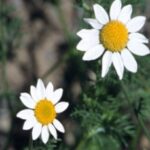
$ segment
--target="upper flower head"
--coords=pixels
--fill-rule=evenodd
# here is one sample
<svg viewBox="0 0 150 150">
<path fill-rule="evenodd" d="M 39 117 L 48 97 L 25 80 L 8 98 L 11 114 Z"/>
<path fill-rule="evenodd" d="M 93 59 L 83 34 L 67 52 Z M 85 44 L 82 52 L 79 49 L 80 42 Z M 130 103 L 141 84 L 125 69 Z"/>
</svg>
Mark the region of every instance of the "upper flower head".
<svg viewBox="0 0 150 150">
<path fill-rule="evenodd" d="M 20 99 L 25 106 L 29 108 L 21 111 L 17 114 L 17 118 L 18 117 L 25 120 L 23 127 L 24 130 L 28 130 L 32 128 L 33 128 L 32 132 L 32 136 L 33 140 L 36 140 L 40 135 L 41 134 L 42 141 L 46 144 L 49 138 L 49 132 L 52 134 L 55 139 L 57 139 L 57 134 L 56 129 L 64 134 L 65 130 L 62 124 L 56 119 L 57 115 L 57 113 L 60 113 L 67 109 L 68 105 L 69 106 L 68 102 L 57 102 L 61 99 L 63 92 L 63 90 L 61 88 L 54 91 L 54 89 L 52 84 L 50 81 L 46 88 L 45 87 L 41 79 L 39 79 L 36 87 L 32 86 L 31 86 L 30 90 L 30 94 L 26 93 L 21 93 L 20 98 Z"/>
<path fill-rule="evenodd" d="M 119 79 L 123 79 L 124 67 L 129 71 L 134 73 L 137 72 L 137 63 L 133 56 L 131 52 L 135 54 L 140 56 L 144 56 L 148 54 L 150 54 L 149 48 L 144 43 L 148 43 L 148 39 L 143 35 L 137 32 L 144 26 L 145 20 L 146 20 L 144 16 L 141 16 L 135 17 L 131 19 L 132 10 L 132 6 L 131 5 L 127 5 L 123 7 L 122 6 L 121 0 L 115 0 L 112 4 L 110 8 L 109 17 L 107 13 L 101 5 L 95 4 L 93 7 L 96 19 L 87 18 L 83 19 L 94 28 L 92 29 L 84 29 L 80 30 L 77 34 L 81 39 L 77 46 L 77 49 L 85 52 L 85 53 L 82 59 L 87 61 L 94 60 L 98 58 L 104 53 L 102 60 L 102 77 L 106 77 L 105 76 L 108 72 L 111 65 L 112 64 L 113 64 L 117 73 L 119 77 Z"/>
</svg>

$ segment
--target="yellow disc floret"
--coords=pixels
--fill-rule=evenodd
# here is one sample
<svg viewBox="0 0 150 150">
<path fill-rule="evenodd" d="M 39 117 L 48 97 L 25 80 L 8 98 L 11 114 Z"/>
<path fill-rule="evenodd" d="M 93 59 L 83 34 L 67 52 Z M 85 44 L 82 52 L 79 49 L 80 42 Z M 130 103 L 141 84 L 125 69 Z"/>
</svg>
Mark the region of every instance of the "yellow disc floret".
<svg viewBox="0 0 150 150">
<path fill-rule="evenodd" d="M 56 116 L 56 113 L 54 105 L 48 100 L 46 99 L 42 99 L 44 100 L 40 100 L 37 104 L 35 108 L 35 116 L 37 120 L 38 121 L 43 125 L 49 125 L 47 124 L 52 123 Z"/>
<path fill-rule="evenodd" d="M 128 31 L 125 25 L 119 21 L 114 20 L 112 21 L 111 21 L 105 25 L 104 26 L 101 30 L 100 33 L 100 41 L 106 49 L 112 52 L 119 52 L 124 48 L 126 47 L 128 40 Z"/>
</svg>

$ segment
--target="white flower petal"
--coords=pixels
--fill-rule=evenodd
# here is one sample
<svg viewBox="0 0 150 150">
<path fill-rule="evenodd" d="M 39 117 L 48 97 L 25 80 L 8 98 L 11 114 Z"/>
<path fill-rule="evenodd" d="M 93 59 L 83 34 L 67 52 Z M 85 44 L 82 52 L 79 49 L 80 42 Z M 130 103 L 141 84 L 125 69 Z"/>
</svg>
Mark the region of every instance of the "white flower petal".
<svg viewBox="0 0 150 150">
<path fill-rule="evenodd" d="M 129 39 L 132 40 L 136 40 L 137 42 L 144 43 L 148 43 L 149 41 L 145 36 L 139 33 L 132 33 L 130 34 L 129 35 Z"/>
<path fill-rule="evenodd" d="M 112 61 L 116 71 L 118 75 L 120 80 L 123 78 L 124 67 L 120 54 L 118 52 L 114 52 L 116 53 L 113 53 L 112 57 Z"/>
<path fill-rule="evenodd" d="M 23 96 L 30 97 L 32 96 L 28 93 L 24 92 L 23 92 L 19 95 Z M 32 99 L 32 98 L 31 97 L 31 99 Z"/>
<path fill-rule="evenodd" d="M 49 82 L 46 88 L 46 93 L 52 93 L 54 89 L 52 82 Z"/>
<path fill-rule="evenodd" d="M 56 119 L 54 119 L 53 123 L 56 129 L 61 132 L 64 133 L 65 131 L 64 127 L 61 122 Z"/>
<path fill-rule="evenodd" d="M 31 85 L 30 89 L 30 93 L 32 97 L 32 99 L 36 102 L 40 100 L 40 98 L 35 87 Z"/>
<path fill-rule="evenodd" d="M 106 24 L 109 20 L 108 15 L 104 8 L 98 4 L 94 4 L 94 6 L 93 7 L 96 19 L 102 24 Z"/>
<path fill-rule="evenodd" d="M 57 140 L 57 134 L 56 130 L 52 124 L 49 124 L 48 126 L 49 130 L 53 137 Z"/>
<path fill-rule="evenodd" d="M 128 22 L 127 24 L 127 28 L 129 32 L 137 32 L 138 31 L 144 26 L 146 19 L 144 16 L 137 16 L 139 17 L 135 17 Z"/>
<path fill-rule="evenodd" d="M 99 38 L 99 30 L 93 29 L 84 29 L 80 30 L 78 33 L 77 31 L 77 35 L 83 39 L 90 40 L 91 38 L 92 37 L 100 39 Z"/>
<path fill-rule="evenodd" d="M 55 107 L 56 112 L 59 113 L 63 112 L 64 111 L 68 108 L 69 104 L 68 102 L 62 102 L 58 103 Z"/>
<path fill-rule="evenodd" d="M 127 45 L 128 49 L 133 53 L 140 56 L 144 56 L 150 54 L 150 52 L 149 48 L 145 45 L 141 43 L 137 43 L 135 40 L 130 40 Z"/>
<path fill-rule="evenodd" d="M 60 88 L 56 90 L 55 90 L 52 94 L 48 99 L 52 101 L 53 104 L 56 104 L 61 98 L 63 94 L 63 90 L 64 89 Z"/>
<path fill-rule="evenodd" d="M 96 19 L 86 18 L 84 18 L 84 21 L 89 24 L 94 28 L 97 29 L 101 29 L 103 25 L 99 23 Z"/>
<path fill-rule="evenodd" d="M 86 51 L 86 52 L 83 57 L 83 60 L 88 61 L 94 60 L 98 58 L 102 55 L 104 51 L 104 47 L 101 45 L 99 44 L 97 45 L 90 50 Z"/>
<path fill-rule="evenodd" d="M 47 126 L 43 126 L 41 136 L 43 143 L 46 144 L 47 143 L 49 138 L 49 134 L 48 127 Z"/>
<path fill-rule="evenodd" d="M 96 37 L 93 37 L 93 39 L 89 40 L 91 41 L 85 40 L 81 40 L 78 44 L 76 48 L 81 51 L 86 51 L 92 48 L 98 44 L 99 44 L 99 39 L 98 41 Z M 92 37 L 91 37 L 91 38 L 92 38 Z"/>
<path fill-rule="evenodd" d="M 132 72 L 135 73 L 137 72 L 137 63 L 135 59 L 132 54 L 127 50 L 129 49 L 124 49 L 121 53 L 121 55 L 123 62 L 124 65 L 127 70 Z"/>
<path fill-rule="evenodd" d="M 25 109 L 17 113 L 16 117 L 17 115 L 17 117 L 25 120 L 29 118 L 30 117 L 34 116 L 34 114 L 33 110 L 29 109 Z"/>
<path fill-rule="evenodd" d="M 43 81 L 40 79 L 38 79 L 37 86 L 36 85 L 38 96 L 39 94 L 40 99 L 44 99 L 45 97 L 45 87 Z"/>
<path fill-rule="evenodd" d="M 120 13 L 121 9 L 121 4 L 122 6 L 121 0 L 115 0 L 112 4 L 110 8 L 110 16 L 111 20 L 116 20 L 118 17 Z"/>
<path fill-rule="evenodd" d="M 105 77 L 108 72 L 110 67 L 112 63 L 112 52 L 108 51 L 107 50 L 103 56 L 102 61 L 102 75 L 100 76 Z"/>
<path fill-rule="evenodd" d="M 30 117 L 30 119 L 27 119 L 24 124 L 23 126 L 23 130 L 28 130 L 34 127 L 34 126 L 37 122 L 35 118 L 36 117 Z"/>
<path fill-rule="evenodd" d="M 127 5 L 123 7 L 118 18 L 118 21 L 119 19 L 122 23 L 126 24 L 131 18 L 132 12 L 132 5 Z"/>
<path fill-rule="evenodd" d="M 54 88 L 52 83 L 50 82 L 49 82 L 46 88 L 46 98 L 50 100 L 52 97 Z"/>
<path fill-rule="evenodd" d="M 21 93 L 20 99 L 23 104 L 27 107 L 33 109 L 35 106 L 35 101 L 33 101 L 33 100 L 29 94 L 24 94 L 26 93 L 22 94 Z"/>
<path fill-rule="evenodd" d="M 42 128 L 42 126 L 38 121 L 33 128 L 32 133 L 32 139 L 35 140 L 40 136 Z"/>
</svg>

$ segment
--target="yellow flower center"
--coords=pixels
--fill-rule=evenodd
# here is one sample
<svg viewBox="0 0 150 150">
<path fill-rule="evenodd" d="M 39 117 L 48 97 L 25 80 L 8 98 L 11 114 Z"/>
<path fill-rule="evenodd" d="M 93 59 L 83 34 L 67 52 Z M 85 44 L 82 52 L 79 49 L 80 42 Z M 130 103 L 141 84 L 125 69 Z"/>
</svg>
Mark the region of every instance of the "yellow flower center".
<svg viewBox="0 0 150 150">
<path fill-rule="evenodd" d="M 47 124 L 52 123 L 56 116 L 56 112 L 53 104 L 48 100 L 46 99 L 42 99 L 44 100 L 40 100 L 36 105 L 34 113 L 35 113 L 35 116 L 37 120 L 38 121 L 43 125 L 49 125 Z"/>
<path fill-rule="evenodd" d="M 128 31 L 126 27 L 123 23 L 122 23 L 118 21 L 115 20 L 111 21 L 105 25 L 104 26 L 101 30 L 100 33 L 99 38 L 100 36 L 100 41 L 106 49 L 112 52 L 119 52 L 124 48 L 126 47 L 128 40 Z"/>
</svg>

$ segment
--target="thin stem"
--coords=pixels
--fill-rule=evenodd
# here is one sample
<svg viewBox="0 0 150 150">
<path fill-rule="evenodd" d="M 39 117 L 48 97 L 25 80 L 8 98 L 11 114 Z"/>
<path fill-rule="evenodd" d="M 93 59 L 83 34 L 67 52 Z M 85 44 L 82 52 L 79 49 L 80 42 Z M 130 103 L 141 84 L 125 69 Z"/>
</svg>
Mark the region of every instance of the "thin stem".
<svg viewBox="0 0 150 150">
<path fill-rule="evenodd" d="M 56 6 L 56 11 L 57 9 L 59 19 L 61 22 L 62 27 L 65 35 L 65 37 L 68 43 L 69 47 L 68 50 L 71 46 L 72 42 L 72 37 L 70 31 L 68 30 L 69 28 L 66 22 L 65 16 L 64 15 L 60 6 L 60 4 L 58 1 L 58 6 Z M 69 51 L 65 54 L 64 55 L 60 60 L 59 60 L 51 67 L 50 67 L 46 73 L 42 76 L 43 80 L 45 78 L 52 73 L 64 62 L 68 59 L 68 56 L 70 56 L 70 52 Z"/>
<path fill-rule="evenodd" d="M 139 127 L 138 125 L 137 130 L 135 134 L 134 138 L 131 144 L 131 147 L 128 149 L 136 150 L 137 149 L 137 145 L 139 140 L 139 138 L 141 134 L 142 129 L 140 125 Z"/>
<path fill-rule="evenodd" d="M 2 66 L 2 69 L 1 67 L 2 71 L 3 85 L 3 92 L 4 94 L 7 90 L 8 92 L 8 85 L 6 71 L 6 64 L 7 60 L 6 55 L 6 48 L 7 47 L 3 46 L 3 51 L 2 64 L 1 62 Z"/>
<path fill-rule="evenodd" d="M 32 134 L 30 135 L 29 144 L 29 150 L 33 150 L 33 145 Z"/>
<path fill-rule="evenodd" d="M 56 70 L 62 63 L 62 60 L 60 60 L 56 62 L 53 66 L 48 69 L 46 73 L 42 76 L 42 79 L 46 78 L 46 77 Z"/>
<path fill-rule="evenodd" d="M 59 20 L 61 21 L 61 25 L 65 35 L 66 38 L 69 42 L 71 39 L 71 33 L 70 35 L 71 31 L 70 33 L 68 25 L 66 21 L 66 17 L 64 15 L 60 5 L 60 2 L 58 2 L 58 7 L 57 5 L 56 9 L 58 13 Z"/>
<path fill-rule="evenodd" d="M 69 53 L 65 53 L 67 54 L 63 54 L 65 55 L 59 60 L 50 68 L 48 70 L 41 78 L 44 79 L 45 78 L 56 70 L 61 64 L 67 60 L 69 55 L 71 54 Z"/>
<path fill-rule="evenodd" d="M 136 114 L 135 110 L 134 112 L 134 108 L 132 104 L 131 105 L 130 97 L 126 88 L 125 84 L 122 82 L 121 81 L 121 85 L 125 96 L 128 102 L 128 104 L 130 107 L 131 112 L 132 112 L 136 119 L 136 120 L 139 124 L 142 129 L 143 129 L 144 133 L 147 137 L 150 142 L 150 134 L 148 130 L 145 125 L 143 120 L 139 114 Z"/>
<path fill-rule="evenodd" d="M 150 142 L 150 135 L 149 131 L 144 124 L 144 122 L 141 116 L 138 115 L 138 120 L 140 124 L 140 125 L 148 139 Z"/>
<path fill-rule="evenodd" d="M 85 140 L 80 140 L 79 144 L 77 145 L 76 150 L 81 150 L 83 145 L 87 142 L 88 138 L 87 136 L 83 136 L 85 137 L 83 139 Z"/>
<path fill-rule="evenodd" d="M 125 84 L 124 84 L 122 80 L 121 84 L 123 91 L 125 97 L 127 101 L 129 106 L 130 106 L 130 110 L 134 116 L 136 119 L 137 117 L 137 116 L 134 110 L 134 108 L 132 104 L 131 105 L 130 97 L 126 88 Z"/>
</svg>

